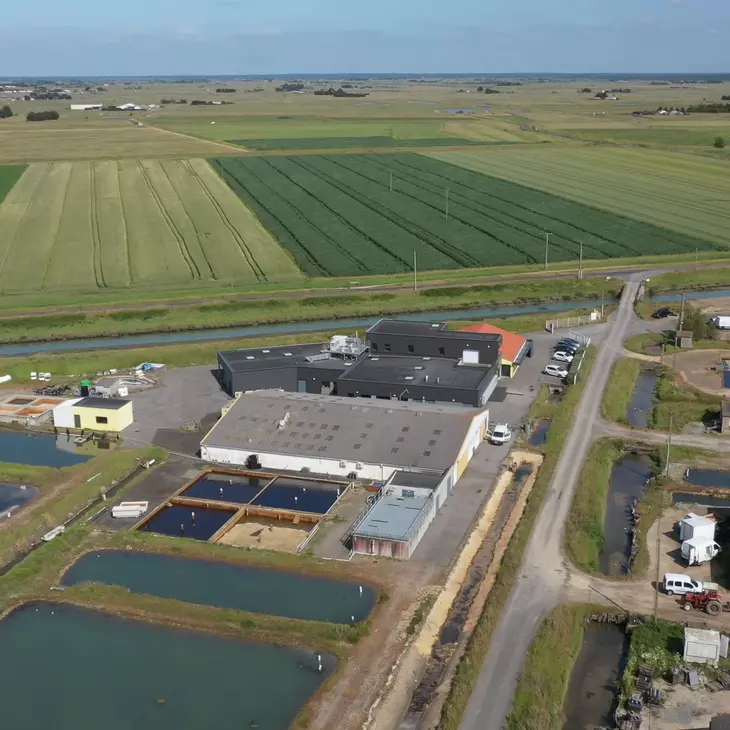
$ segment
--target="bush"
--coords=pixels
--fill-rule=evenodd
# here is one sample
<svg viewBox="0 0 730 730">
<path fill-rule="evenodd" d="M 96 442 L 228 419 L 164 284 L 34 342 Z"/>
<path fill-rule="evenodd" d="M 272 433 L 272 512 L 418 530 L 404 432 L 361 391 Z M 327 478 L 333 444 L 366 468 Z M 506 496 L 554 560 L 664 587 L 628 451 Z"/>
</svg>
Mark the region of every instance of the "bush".
<svg viewBox="0 0 730 730">
<path fill-rule="evenodd" d="M 41 112 L 29 112 L 26 117 L 26 120 L 29 122 L 58 120 L 61 117 L 57 111 L 43 111 Z"/>
<path fill-rule="evenodd" d="M 13 116 L 13 112 L 9 106 L 6 105 L 1 108 L 0 109 L 0 119 L 7 118 L 9 118 Z"/>
<path fill-rule="evenodd" d="M 725 147 L 725 141 L 723 137 L 717 137 L 714 142 L 714 147 L 720 149 L 721 149 Z"/>
</svg>

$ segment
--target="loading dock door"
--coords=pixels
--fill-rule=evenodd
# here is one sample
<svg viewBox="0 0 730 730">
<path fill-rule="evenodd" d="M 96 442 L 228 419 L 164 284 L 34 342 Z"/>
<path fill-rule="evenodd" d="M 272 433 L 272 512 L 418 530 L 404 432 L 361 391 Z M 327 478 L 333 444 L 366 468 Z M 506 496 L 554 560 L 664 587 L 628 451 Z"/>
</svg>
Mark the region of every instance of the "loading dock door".
<svg viewBox="0 0 730 730">
<path fill-rule="evenodd" d="M 509 364 L 502 364 L 501 367 L 501 376 L 504 377 L 511 377 L 512 371 L 511 365 Z"/>
</svg>

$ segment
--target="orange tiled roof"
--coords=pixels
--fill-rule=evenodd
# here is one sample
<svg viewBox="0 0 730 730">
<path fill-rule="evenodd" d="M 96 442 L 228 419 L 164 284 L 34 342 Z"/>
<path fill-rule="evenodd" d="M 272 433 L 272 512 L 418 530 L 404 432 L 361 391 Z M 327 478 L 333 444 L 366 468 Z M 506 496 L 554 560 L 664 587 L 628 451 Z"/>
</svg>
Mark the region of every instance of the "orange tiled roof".
<svg viewBox="0 0 730 730">
<path fill-rule="evenodd" d="M 500 334 L 503 336 L 502 350 L 502 357 L 510 362 L 514 362 L 527 341 L 523 336 L 507 331 L 488 323 L 484 322 L 466 327 L 459 331 L 479 333 Z"/>
</svg>

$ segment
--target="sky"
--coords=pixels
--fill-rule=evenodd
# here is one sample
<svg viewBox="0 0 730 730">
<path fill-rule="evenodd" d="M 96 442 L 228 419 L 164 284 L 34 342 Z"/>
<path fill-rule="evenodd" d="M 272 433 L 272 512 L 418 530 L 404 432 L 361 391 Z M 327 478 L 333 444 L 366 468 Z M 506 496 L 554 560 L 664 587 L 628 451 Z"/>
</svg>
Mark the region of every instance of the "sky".
<svg viewBox="0 0 730 730">
<path fill-rule="evenodd" d="M 679 73 L 730 72 L 730 54 L 722 50 L 730 34 L 730 2 L 726 0 L 443 0 L 188 0 L 125 0 L 116 3 L 93 0 L 28 0 L 3 3 L 0 49 L 0 77 L 27 75 L 170 75 L 350 73 L 604 73 L 625 72 Z"/>
</svg>

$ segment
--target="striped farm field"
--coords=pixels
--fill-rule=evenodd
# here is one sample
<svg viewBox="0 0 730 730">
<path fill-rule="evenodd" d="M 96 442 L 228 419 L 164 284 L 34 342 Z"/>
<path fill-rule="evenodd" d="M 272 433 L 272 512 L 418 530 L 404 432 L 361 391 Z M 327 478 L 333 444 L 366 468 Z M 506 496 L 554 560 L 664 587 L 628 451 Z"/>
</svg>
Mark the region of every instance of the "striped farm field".
<svg viewBox="0 0 730 730">
<path fill-rule="evenodd" d="M 293 261 L 205 160 L 175 161 L 126 161 L 36 163 L 28 167 L 0 206 L 0 290 L 4 293 L 35 292 L 45 290 L 89 291 L 133 287 L 160 287 L 199 282 L 251 283 L 300 280 L 301 273 Z"/>
<path fill-rule="evenodd" d="M 25 166 L 6 166 L 0 165 L 0 204 L 6 196 L 17 182 L 25 170 Z"/>
<path fill-rule="evenodd" d="M 693 156 L 638 149 L 532 145 L 520 147 L 493 148 L 488 151 L 452 151 L 427 153 L 430 158 L 562 196 L 576 202 L 586 204 L 693 236 L 723 247 L 730 245 L 730 179 L 727 162 Z"/>
<path fill-rule="evenodd" d="M 544 231 L 550 231 L 550 261 L 576 260 L 581 241 L 586 259 L 677 253 L 720 248 L 718 244 L 611 213 L 418 154 L 320 155 L 221 158 L 213 161 L 215 167 L 308 274 L 340 276 L 411 271 L 415 251 L 419 269 L 445 269 L 540 262 L 544 256 Z M 445 212 L 448 189 L 448 220 Z"/>
</svg>

